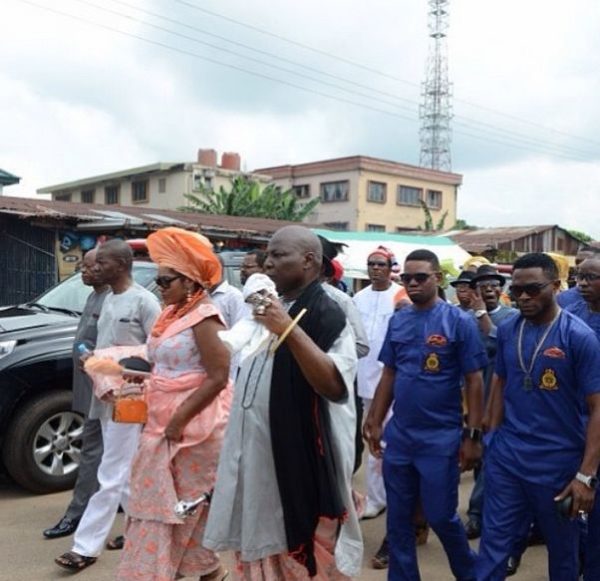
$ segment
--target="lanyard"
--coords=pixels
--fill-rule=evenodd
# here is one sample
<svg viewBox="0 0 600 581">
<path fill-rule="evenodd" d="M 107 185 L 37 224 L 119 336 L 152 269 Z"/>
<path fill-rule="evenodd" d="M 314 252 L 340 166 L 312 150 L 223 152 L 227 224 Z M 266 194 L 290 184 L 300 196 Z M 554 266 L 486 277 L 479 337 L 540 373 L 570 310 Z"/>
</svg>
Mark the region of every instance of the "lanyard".
<svg viewBox="0 0 600 581">
<path fill-rule="evenodd" d="M 519 365 L 525 375 L 524 388 L 527 391 L 531 391 L 533 386 L 532 373 L 534 365 L 544 343 L 552 330 L 560 315 L 561 311 L 560 308 L 555 317 L 549 324 L 541 338 L 536 345 L 530 363 L 528 367 L 525 365 L 523 353 L 523 337 L 526 320 L 524 318 L 520 325 L 518 337 L 517 351 L 518 355 Z"/>
</svg>

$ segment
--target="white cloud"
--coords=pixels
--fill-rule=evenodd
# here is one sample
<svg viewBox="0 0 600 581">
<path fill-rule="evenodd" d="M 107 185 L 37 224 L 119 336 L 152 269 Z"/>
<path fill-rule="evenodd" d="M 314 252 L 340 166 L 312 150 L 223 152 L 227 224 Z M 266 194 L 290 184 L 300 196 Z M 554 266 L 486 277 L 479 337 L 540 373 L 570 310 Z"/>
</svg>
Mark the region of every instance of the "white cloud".
<svg viewBox="0 0 600 581">
<path fill-rule="evenodd" d="M 159 161 L 192 160 L 198 147 L 239 151 L 248 168 L 362 153 L 417 164 L 419 151 L 417 109 L 427 50 L 426 3 L 412 0 L 373 0 L 367 3 L 350 0 L 311 0 L 283 5 L 273 0 L 187 0 L 193 3 L 387 73 L 387 78 L 291 45 L 169 0 L 31 0 L 38 3 L 173 47 L 376 108 L 395 111 L 408 120 L 367 110 L 233 70 L 36 8 L 18 0 L 7 0 L 3 6 L 3 30 L 0 36 L 0 167 L 24 177 L 21 185 L 8 188 L 5 193 L 31 195 L 38 187 L 79 177 Z M 581 0 L 567 8 L 557 0 L 507 0 L 499 6 L 477 0 L 451 1 L 450 72 L 455 94 L 454 170 L 466 176 L 459 200 L 460 216 L 479 224 L 558 223 L 600 235 L 588 209 L 598 211 L 594 187 L 598 177 L 595 161 L 600 147 L 600 114 L 595 101 L 599 90 L 600 38 L 596 33 L 600 4 L 594 0 Z M 143 25 L 141 19 L 174 29 L 174 25 L 123 6 L 125 2 L 399 97 L 400 109 L 384 103 L 395 98 L 379 94 L 374 101 L 239 58 Z M 256 53 L 252 56 L 315 77 L 319 74 Z M 180 26 L 178 32 L 219 45 L 226 43 Z M 127 20 L 90 6 L 89 2 L 135 17 Z M 363 93 L 369 90 L 323 76 L 329 82 Z M 252 54 L 247 48 L 227 46 L 245 54 Z M 513 117 L 502 117 L 491 110 L 499 110 Z"/>
</svg>

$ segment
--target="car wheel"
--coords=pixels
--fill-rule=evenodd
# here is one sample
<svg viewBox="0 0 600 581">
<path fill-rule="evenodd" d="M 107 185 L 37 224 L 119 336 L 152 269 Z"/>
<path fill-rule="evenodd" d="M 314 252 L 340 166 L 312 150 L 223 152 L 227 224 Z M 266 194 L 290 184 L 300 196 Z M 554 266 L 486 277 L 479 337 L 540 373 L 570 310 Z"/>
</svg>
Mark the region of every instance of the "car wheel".
<svg viewBox="0 0 600 581">
<path fill-rule="evenodd" d="M 77 476 L 82 442 L 83 417 L 71 410 L 72 393 L 68 391 L 62 390 L 48 392 L 28 402 L 18 410 L 6 433 L 3 451 L 3 460 L 7 470 L 13 479 L 23 487 L 35 493 L 43 493 L 63 490 L 73 487 Z"/>
</svg>

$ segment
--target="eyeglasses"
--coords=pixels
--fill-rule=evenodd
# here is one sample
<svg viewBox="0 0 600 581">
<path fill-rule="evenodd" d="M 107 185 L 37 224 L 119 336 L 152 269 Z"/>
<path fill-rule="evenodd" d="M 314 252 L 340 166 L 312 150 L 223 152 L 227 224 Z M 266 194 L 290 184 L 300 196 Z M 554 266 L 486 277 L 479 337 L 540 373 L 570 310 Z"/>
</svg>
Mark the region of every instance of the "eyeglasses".
<svg viewBox="0 0 600 581">
<path fill-rule="evenodd" d="M 593 282 L 597 280 L 600 280 L 600 275 L 591 273 L 582 272 L 578 272 L 575 276 L 576 280 L 580 281 Z"/>
<path fill-rule="evenodd" d="M 479 288 L 487 287 L 498 288 L 502 285 L 501 284 L 498 280 L 482 280 L 476 282 L 476 286 Z"/>
<path fill-rule="evenodd" d="M 422 284 L 426 282 L 434 273 L 416 273 L 412 274 L 406 273 L 401 273 L 400 278 L 401 282 L 406 285 L 410 283 L 414 279 L 418 284 Z"/>
<path fill-rule="evenodd" d="M 368 267 L 374 267 L 376 266 L 382 268 L 388 267 L 390 265 L 386 262 L 382 261 L 368 261 L 367 264 Z"/>
<path fill-rule="evenodd" d="M 168 276 L 164 275 L 166 276 L 160 276 L 155 278 L 155 283 L 160 287 L 164 289 L 169 288 L 172 282 L 177 279 L 181 278 L 181 275 Z"/>
<path fill-rule="evenodd" d="M 510 293 L 516 298 L 518 298 L 524 293 L 533 298 L 538 296 L 544 288 L 551 284 L 554 281 L 550 281 L 542 284 L 540 283 L 534 283 L 522 285 L 511 285 L 509 288 Z"/>
</svg>

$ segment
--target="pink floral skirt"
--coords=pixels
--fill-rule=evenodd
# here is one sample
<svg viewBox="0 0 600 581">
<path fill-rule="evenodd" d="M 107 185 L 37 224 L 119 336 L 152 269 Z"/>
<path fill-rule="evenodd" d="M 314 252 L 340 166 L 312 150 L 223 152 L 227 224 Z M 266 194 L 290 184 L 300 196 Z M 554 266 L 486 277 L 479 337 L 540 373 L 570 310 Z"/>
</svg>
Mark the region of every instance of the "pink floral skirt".
<svg viewBox="0 0 600 581">
<path fill-rule="evenodd" d="M 201 546 L 208 513 L 208 506 L 201 505 L 196 514 L 186 518 L 183 524 L 171 524 L 157 519 L 128 517 L 125 533 L 126 540 L 116 579 L 124 581 L 173 581 L 177 576 L 196 577 L 210 573 L 217 569 L 220 563 L 217 554 Z M 211 489 L 214 482 L 218 453 L 221 441 L 215 440 L 180 450 L 172 460 L 171 471 L 178 499 L 190 500 Z M 163 491 L 160 473 L 144 445 L 143 436 L 133 468 L 131 487 L 133 508 L 144 498 L 146 503 L 157 502 Z M 175 505 L 170 502 L 168 508 Z M 154 464 L 155 470 L 150 470 Z"/>
</svg>

